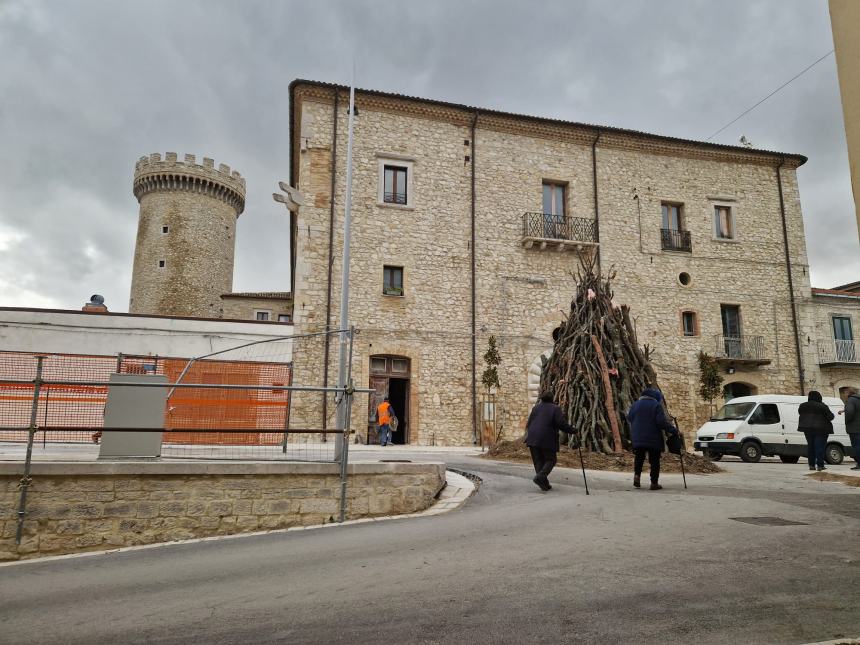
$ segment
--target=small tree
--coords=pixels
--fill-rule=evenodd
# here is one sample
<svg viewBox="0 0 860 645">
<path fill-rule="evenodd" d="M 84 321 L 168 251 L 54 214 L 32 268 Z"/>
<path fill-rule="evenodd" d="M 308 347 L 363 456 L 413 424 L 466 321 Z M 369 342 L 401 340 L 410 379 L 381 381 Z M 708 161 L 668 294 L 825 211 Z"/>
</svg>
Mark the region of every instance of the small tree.
<svg viewBox="0 0 860 645">
<path fill-rule="evenodd" d="M 488 392 L 494 387 L 498 388 L 500 385 L 497 367 L 502 361 L 497 348 L 495 335 L 490 335 L 488 343 L 488 348 L 483 358 L 486 366 L 481 379 Z"/>
<path fill-rule="evenodd" d="M 698 357 L 700 372 L 700 393 L 703 398 L 708 401 L 711 413 L 713 410 L 713 401 L 720 393 L 723 382 L 723 378 L 719 370 L 717 362 L 713 357 L 700 350 Z"/>
</svg>

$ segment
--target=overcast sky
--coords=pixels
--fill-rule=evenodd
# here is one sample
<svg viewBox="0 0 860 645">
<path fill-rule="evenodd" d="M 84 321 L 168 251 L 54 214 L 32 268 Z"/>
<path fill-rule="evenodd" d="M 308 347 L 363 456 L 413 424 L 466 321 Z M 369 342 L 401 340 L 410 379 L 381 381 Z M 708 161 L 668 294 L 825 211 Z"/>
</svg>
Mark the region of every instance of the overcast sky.
<svg viewBox="0 0 860 645">
<path fill-rule="evenodd" d="M 348 83 L 353 54 L 357 62 L 357 83 L 364 87 L 522 113 L 636 129 L 702 140 L 833 47 L 826 0 L 567 0 L 562 2 L 449 0 L 385 2 L 157 1 L 0 0 L 0 305 L 79 308 L 91 293 L 102 293 L 113 312 L 127 309 L 138 206 L 131 190 L 134 161 L 143 154 L 171 151 L 209 156 L 242 172 L 248 183 L 247 205 L 238 225 L 234 291 L 289 289 L 288 231 L 284 212 L 270 199 L 277 179 L 288 179 L 288 83 L 296 77 Z M 828 287 L 860 279 L 860 256 L 834 58 L 830 57 L 713 140 L 734 145 L 743 133 L 756 147 L 806 154 L 810 161 L 798 171 L 813 286 Z"/>
</svg>

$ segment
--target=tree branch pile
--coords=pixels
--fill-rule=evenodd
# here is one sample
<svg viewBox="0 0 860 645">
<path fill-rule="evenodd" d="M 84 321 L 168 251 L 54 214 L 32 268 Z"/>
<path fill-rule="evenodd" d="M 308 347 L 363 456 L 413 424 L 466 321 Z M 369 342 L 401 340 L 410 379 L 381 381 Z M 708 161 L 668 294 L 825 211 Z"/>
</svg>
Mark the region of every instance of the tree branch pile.
<svg viewBox="0 0 860 645">
<path fill-rule="evenodd" d="M 607 278 L 603 279 L 593 261 L 583 263 L 574 279 L 579 283 L 568 314 L 553 334 L 555 342 L 551 356 L 544 361 L 541 377 L 541 391 L 550 390 L 577 433 L 570 438 L 571 447 L 581 446 L 585 449 L 603 453 L 619 452 L 630 449 L 630 430 L 625 414 L 647 385 L 657 385 L 656 374 L 650 361 L 652 350 L 646 345 L 640 348 L 627 306 L 614 304 L 611 284 L 616 274 L 611 269 Z"/>
</svg>

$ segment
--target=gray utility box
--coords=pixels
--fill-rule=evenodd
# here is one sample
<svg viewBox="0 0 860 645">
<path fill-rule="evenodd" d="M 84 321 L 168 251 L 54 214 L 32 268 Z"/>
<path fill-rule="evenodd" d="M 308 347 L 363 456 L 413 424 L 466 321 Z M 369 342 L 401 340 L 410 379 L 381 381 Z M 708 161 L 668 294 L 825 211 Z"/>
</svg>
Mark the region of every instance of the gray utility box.
<svg viewBox="0 0 860 645">
<path fill-rule="evenodd" d="M 167 377 L 163 375 L 125 374 L 111 374 L 104 417 L 104 426 L 119 428 L 151 428 L 163 430 L 168 387 L 135 387 L 129 385 L 135 383 L 167 383 Z M 116 432 L 104 431 L 101 440 L 99 458 L 157 458 L 161 455 L 162 432 Z"/>
</svg>

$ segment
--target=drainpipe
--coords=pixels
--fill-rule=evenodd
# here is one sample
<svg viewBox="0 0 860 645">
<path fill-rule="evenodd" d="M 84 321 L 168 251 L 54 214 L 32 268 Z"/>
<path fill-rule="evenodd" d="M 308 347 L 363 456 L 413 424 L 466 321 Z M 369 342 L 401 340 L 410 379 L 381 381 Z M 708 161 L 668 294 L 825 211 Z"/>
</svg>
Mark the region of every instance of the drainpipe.
<svg viewBox="0 0 860 645">
<path fill-rule="evenodd" d="M 331 313 L 332 283 L 333 253 L 333 231 L 335 211 L 336 171 L 336 152 L 338 125 L 339 91 L 336 87 L 334 91 L 333 128 L 331 152 L 331 173 L 329 226 L 328 255 L 326 313 L 325 331 L 330 333 L 331 329 L 330 317 Z M 330 335 L 326 333 L 324 337 L 324 348 L 323 383 L 324 387 L 328 387 L 329 379 Z M 327 392 L 322 392 L 322 428 L 327 430 Z M 323 434 L 323 441 L 327 440 L 327 435 Z"/>
<path fill-rule="evenodd" d="M 471 338 L 472 386 L 472 422 L 473 444 L 478 444 L 477 412 L 478 414 L 477 397 L 477 377 L 476 372 L 477 366 L 476 331 L 476 252 L 475 248 L 476 238 L 476 195 L 475 172 L 476 165 L 475 157 L 476 145 L 475 141 L 478 113 L 477 109 L 474 113 L 471 126 L 471 214 Z"/>
<path fill-rule="evenodd" d="M 776 170 L 779 197 L 781 220 L 785 253 L 786 268 L 789 286 L 789 290 L 795 345 L 797 355 L 800 390 L 801 395 L 805 394 L 805 373 L 802 359 L 794 291 L 787 228 L 785 208 L 781 175 L 781 170 L 785 162 L 784 156 Z"/>
<path fill-rule="evenodd" d="M 593 189 L 594 212 L 595 220 L 595 240 L 598 245 L 596 251 L 597 268 L 599 274 L 601 266 L 601 255 L 599 227 L 599 207 L 598 194 L 597 171 L 596 147 L 601 135 L 600 129 L 597 129 L 595 138 L 591 145 L 592 159 Z"/>
</svg>

